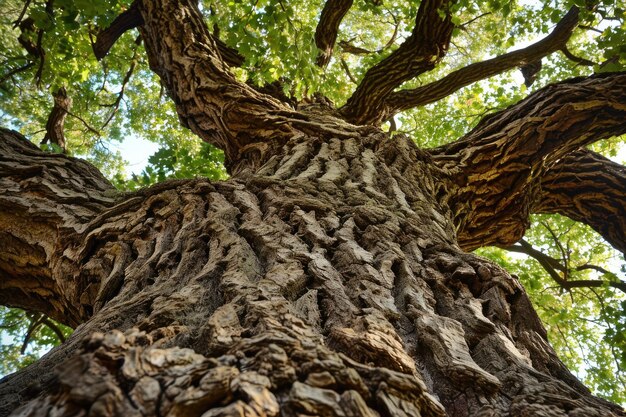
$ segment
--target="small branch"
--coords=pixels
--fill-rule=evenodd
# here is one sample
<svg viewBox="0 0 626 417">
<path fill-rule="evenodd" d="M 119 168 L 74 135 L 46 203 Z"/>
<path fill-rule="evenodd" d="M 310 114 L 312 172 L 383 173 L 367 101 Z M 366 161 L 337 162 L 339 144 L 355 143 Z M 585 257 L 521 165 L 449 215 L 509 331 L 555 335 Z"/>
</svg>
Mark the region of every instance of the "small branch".
<svg viewBox="0 0 626 417">
<path fill-rule="evenodd" d="M 580 65 L 590 66 L 594 66 L 595 64 L 594 62 L 583 58 L 578 57 L 574 55 L 568 50 L 567 46 L 562 46 L 564 47 L 560 51 L 569 59 L 574 62 L 575 62 Z"/>
<path fill-rule="evenodd" d="M 49 328 L 54 332 L 61 343 L 65 343 L 66 339 L 63 333 L 59 327 L 58 325 L 48 318 L 44 316 L 42 322 L 42 324 L 46 325 Z"/>
<path fill-rule="evenodd" d="M 601 34 L 603 33 L 603 31 L 593 27 L 585 25 L 579 25 L 580 28 L 590 31 L 593 31 L 598 33 Z"/>
<path fill-rule="evenodd" d="M 565 266 L 556 259 L 540 251 L 535 249 L 532 245 L 523 239 L 518 242 L 518 245 L 504 247 L 505 250 L 525 254 L 530 256 L 534 258 L 539 261 L 541 258 L 541 264 L 545 263 L 554 269 L 563 272 L 566 270 Z"/>
<path fill-rule="evenodd" d="M 610 286 L 626 293 L 626 282 L 620 281 L 588 280 L 568 280 L 564 277 L 568 275 L 569 269 L 556 259 L 535 249 L 527 242 L 522 239 L 518 245 L 503 247 L 504 250 L 525 254 L 535 259 L 557 284 L 563 289 L 568 290 L 575 288 L 593 288 L 605 286 Z M 609 273 L 603 268 L 591 265 L 583 265 L 576 270 L 589 269 L 600 270 Z M 564 278 L 557 272 L 557 269 L 563 272 Z"/>
<path fill-rule="evenodd" d="M 17 74 L 25 71 L 32 67 L 36 63 L 32 62 L 30 62 L 18 68 L 17 68 L 10 71 L 5 75 L 0 78 L 0 85 L 2 84 L 8 79 Z"/>
<path fill-rule="evenodd" d="M 316 46 L 320 50 L 315 64 L 323 68 L 327 66 L 330 61 L 338 33 L 341 22 L 353 4 L 353 0 L 327 0 L 321 13 L 320 19 L 316 28 L 315 37 Z"/>
<path fill-rule="evenodd" d="M 21 33 L 17 40 L 20 44 L 28 53 L 32 57 L 39 62 L 39 65 L 35 75 L 36 84 L 39 86 L 41 82 L 45 60 L 45 52 L 42 46 L 44 31 L 41 29 L 36 29 L 34 20 L 30 17 L 27 18 L 20 21 L 19 26 Z M 29 33 L 34 33 L 38 37 L 35 44 L 31 39 Z M 46 3 L 46 10 L 48 10 L 50 2 Z M 52 9 L 50 7 L 50 14 L 52 13 Z"/>
<path fill-rule="evenodd" d="M 535 249 L 527 242 L 523 240 L 520 240 L 520 244 L 511 246 L 504 247 L 505 250 L 512 251 L 528 255 L 538 261 L 539 263 L 555 282 L 561 285 L 564 281 L 561 276 L 556 270 L 557 269 L 564 271 L 567 269 L 557 260 Z"/>
<path fill-rule="evenodd" d="M 387 43 L 380 49 L 376 52 L 382 52 L 390 48 L 395 42 L 397 38 L 401 21 L 392 13 L 390 12 L 391 15 L 394 22 L 394 30 L 391 37 Z"/>
<path fill-rule="evenodd" d="M 39 61 L 39 66 L 35 76 L 36 83 L 39 88 L 42 81 L 43 73 L 45 62 L 45 52 L 43 48 L 43 39 L 44 31 L 42 28 L 38 31 L 37 46 Z M 53 0 L 48 0 L 45 5 L 45 10 L 48 15 L 52 19 L 54 15 L 53 4 Z"/>
<path fill-rule="evenodd" d="M 343 40 L 339 42 L 339 46 L 341 47 L 343 52 L 349 53 L 355 55 L 366 55 L 370 54 L 375 53 L 379 54 L 390 48 L 394 44 L 398 34 L 400 22 L 394 15 L 390 13 L 394 21 L 394 30 L 388 42 L 383 46 L 377 50 L 373 51 L 353 45 L 351 41 L 347 41 Z"/>
<path fill-rule="evenodd" d="M 542 226 L 547 229 L 555 244 L 558 248 L 561 254 L 562 260 L 565 266 L 564 271 L 565 279 L 567 279 L 567 272 L 569 268 L 568 260 L 569 258 L 568 254 L 561 243 L 560 239 L 549 225 L 545 222 L 541 222 Z"/>
<path fill-rule="evenodd" d="M 343 40 L 339 42 L 339 45 L 344 53 L 345 52 L 355 55 L 365 55 L 370 54 L 373 52 L 372 51 L 359 47 L 353 45 L 348 41 Z"/>
<path fill-rule="evenodd" d="M 20 350 L 20 354 L 24 354 L 26 350 L 28 345 L 30 342 L 33 335 L 38 328 L 42 323 L 42 322 L 45 317 L 42 313 L 35 313 L 30 319 L 31 321 L 29 325 L 28 329 L 23 341 L 22 346 Z"/>
<path fill-rule="evenodd" d="M 39 30 L 38 32 L 37 45 L 39 61 L 39 65 L 35 77 L 36 83 L 39 88 L 41 85 L 43 75 L 43 71 L 45 63 L 45 52 L 42 46 L 44 30 Z"/>
<path fill-rule="evenodd" d="M 81 117 L 77 115 L 70 111 L 67 112 L 68 115 L 73 117 L 80 121 L 85 126 L 87 130 L 93 133 L 98 136 L 101 136 L 100 132 L 91 126 Z"/>
<path fill-rule="evenodd" d="M 350 80 L 353 83 L 358 85 L 358 81 L 356 80 L 352 74 L 346 61 L 342 58 L 340 60 L 340 64 L 346 74 Z"/>
<path fill-rule="evenodd" d="M 114 107 L 107 119 L 104 123 L 101 128 L 104 129 L 111 121 L 118 110 L 124 95 L 126 87 L 130 80 L 135 69 L 137 64 L 138 52 L 136 47 L 133 52 L 133 56 L 131 59 L 131 63 L 129 68 L 122 82 L 121 88 L 115 101 L 115 102 L 110 105 L 107 105 L 107 107 Z M 134 42 L 138 46 L 141 42 L 141 38 L 139 35 Z"/>
<path fill-rule="evenodd" d="M 609 286 L 620 290 L 626 294 L 626 282 L 622 281 L 615 282 L 613 281 L 591 280 L 576 280 L 574 281 L 564 281 L 563 283 L 559 283 L 563 288 L 568 290 L 574 288 L 596 288 L 600 287 Z"/>
<path fill-rule="evenodd" d="M 492 12 L 486 12 L 477 16 L 462 24 L 458 26 L 459 28 L 460 29 L 465 30 L 467 26 L 468 26 L 472 23 L 481 18 L 492 14 Z"/>
<path fill-rule="evenodd" d="M 19 26 L 22 21 L 29 6 L 30 6 L 31 0 L 26 0 L 24 5 L 18 17 L 13 23 L 13 29 L 15 29 Z"/>
<path fill-rule="evenodd" d="M 594 270 L 600 273 L 605 274 L 611 274 L 611 272 L 601 267 L 594 265 L 588 264 L 585 264 L 578 266 L 575 268 L 577 271 L 581 271 L 589 269 Z"/>
</svg>

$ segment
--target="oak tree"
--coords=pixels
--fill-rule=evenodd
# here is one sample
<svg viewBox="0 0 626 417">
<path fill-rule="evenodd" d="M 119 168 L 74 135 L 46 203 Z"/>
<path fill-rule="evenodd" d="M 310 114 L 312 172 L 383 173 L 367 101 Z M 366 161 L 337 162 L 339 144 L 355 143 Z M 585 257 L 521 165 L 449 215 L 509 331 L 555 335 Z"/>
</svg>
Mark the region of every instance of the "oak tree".
<svg viewBox="0 0 626 417">
<path fill-rule="evenodd" d="M 322 3 L 145 0 L 88 2 L 61 0 L 8 2 L 12 25 L 3 32 L 5 69 L 0 82 L 9 127 L 42 126 L 43 151 L 13 130 L 0 129 L 0 304 L 29 310 L 33 324 L 53 320 L 76 329 L 60 347 L 0 383 L 0 413 L 20 415 L 323 416 L 566 416 L 624 416 L 622 408 L 592 395 L 556 356 L 543 325 L 518 278 L 472 250 L 494 245 L 524 252 L 539 260 L 561 288 L 625 288 L 621 280 L 570 279 L 567 249 L 562 263 L 522 240 L 534 214 L 560 214 L 592 228 L 622 254 L 626 249 L 626 170 L 589 146 L 626 133 L 626 74 L 620 71 L 626 52 L 622 47 L 624 10 L 608 2 L 559 2 L 551 14 L 554 25 L 539 19 L 535 28 L 546 35 L 510 52 L 510 43 L 527 35 L 531 18 L 548 12 L 513 3 L 430 0 L 411 2 L 328 0 Z M 188 140 L 183 127 L 208 145 L 196 146 L 195 154 L 222 151 L 229 179 L 169 179 L 145 188 L 137 177 L 120 191 L 92 164 L 72 156 L 94 151 L 99 165 L 110 173 L 120 161 L 99 147 L 100 136 L 115 138 L 140 130 L 164 137 L 163 159 L 194 155 L 168 152 Z M 441 143 L 433 147 L 419 118 L 436 117 L 435 106 L 468 86 L 475 89 L 460 107 L 483 110 L 471 129 L 456 136 L 449 120 L 430 120 Z M 521 67 L 525 86 L 480 93 L 481 81 Z M 485 113 L 491 98 L 510 95 L 517 101 Z M 218 167 L 199 161 L 196 172 L 214 177 L 221 175 Z M 547 70 L 549 85 L 526 94 Z M 462 53 L 466 47 L 488 49 L 484 57 Z M 591 47 L 589 32 L 602 34 Z M 553 63 L 557 53 L 570 67 Z M 52 107 L 34 105 L 51 97 Z"/>
</svg>

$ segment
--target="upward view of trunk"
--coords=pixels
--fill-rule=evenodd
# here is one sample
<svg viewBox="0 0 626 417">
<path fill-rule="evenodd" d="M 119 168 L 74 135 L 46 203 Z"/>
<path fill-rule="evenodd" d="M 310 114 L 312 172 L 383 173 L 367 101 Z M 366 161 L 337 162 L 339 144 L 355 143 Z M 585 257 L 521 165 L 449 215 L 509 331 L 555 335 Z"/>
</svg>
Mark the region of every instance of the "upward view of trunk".
<svg viewBox="0 0 626 417">
<path fill-rule="evenodd" d="M 582 149 L 591 142 L 626 132 L 626 74 L 619 73 L 571 80 L 544 88 L 513 107 L 484 119 L 472 132 L 446 146 L 425 152 L 404 135 L 391 136 L 372 125 L 348 123 L 379 119 L 390 110 L 384 102 L 397 84 L 431 67 L 444 53 L 452 31 L 448 1 L 422 1 L 411 38 L 372 72 L 394 72 L 383 87 L 369 81 L 341 111 L 322 104 L 295 109 L 234 79 L 193 3 L 189 1 L 137 1 L 133 9 L 152 68 L 161 77 L 185 127 L 224 150 L 232 177 L 220 183 L 202 179 L 167 181 L 133 193 L 119 193 L 91 165 L 64 155 L 43 153 L 14 131 L 0 130 L 0 304 L 38 311 L 76 328 L 69 340 L 34 364 L 0 382 L 0 416 L 287 416 L 625 416 L 621 407 L 592 396 L 554 354 L 543 327 L 519 281 L 497 265 L 468 251 L 488 244 L 511 245 L 524 235 L 530 212 L 562 213 L 591 225 L 619 248 L 625 247 L 626 175 L 612 163 Z M 581 160 L 597 173 L 580 187 L 570 178 Z M 596 203 L 570 204 L 578 195 L 604 194 Z M 408 70 L 398 60 L 421 54 Z M 370 91 L 377 105 L 365 109 Z M 322 40 L 332 50 L 332 35 Z M 438 41 L 424 45 L 429 35 Z"/>
<path fill-rule="evenodd" d="M 41 154 L 14 133 L 2 133 L 4 205 L 11 204 L 14 210 L 2 216 L 2 225 L 30 223 L 30 227 L 3 233 L 3 240 L 14 239 L 16 253 L 1 258 L 2 272 L 16 279 L 2 282 L 5 303 L 19 305 L 21 299 L 38 300 L 46 314 L 78 327 L 71 340 L 37 364 L 9 378 L 2 386 L 4 414 L 26 401 L 16 415 L 94 415 L 261 416 L 294 415 L 365 416 L 566 415 L 605 416 L 622 414 L 617 407 L 593 397 L 562 365 L 547 342 L 545 333 L 519 281 L 491 262 L 462 250 L 456 237 L 454 213 L 444 197 L 453 177 L 405 138 L 390 139 L 378 131 L 350 139 L 294 138 L 256 173 L 213 184 L 205 180 L 167 182 L 135 194 L 111 197 L 106 183 L 84 164 L 59 155 Z M 50 232 L 59 239 L 53 248 L 39 243 Z M 74 183 L 74 175 L 80 175 L 88 185 Z"/>
</svg>

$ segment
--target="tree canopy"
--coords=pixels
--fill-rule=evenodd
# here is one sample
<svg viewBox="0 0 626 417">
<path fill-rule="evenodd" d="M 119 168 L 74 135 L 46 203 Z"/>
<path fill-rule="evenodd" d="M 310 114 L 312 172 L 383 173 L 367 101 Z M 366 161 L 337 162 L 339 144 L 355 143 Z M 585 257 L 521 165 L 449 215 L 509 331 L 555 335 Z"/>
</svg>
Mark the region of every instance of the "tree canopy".
<svg viewBox="0 0 626 417">
<path fill-rule="evenodd" d="M 392 135 L 406 133 L 423 149 L 463 145 L 455 141 L 488 117 L 548 85 L 567 79 L 626 70 L 626 7 L 613 0 L 515 1 L 400 1 L 380 0 L 260 1 L 199 0 L 199 10 L 234 78 L 252 90 L 266 93 L 264 105 L 280 102 L 296 107 L 333 104 L 344 119 L 355 124 L 380 126 Z M 144 22 L 132 1 L 2 0 L 0 28 L 0 125 L 20 131 L 45 150 L 83 157 L 98 167 L 124 193 L 168 179 L 202 177 L 221 179 L 240 167 L 224 167 L 222 148 L 229 158 L 230 147 L 215 132 L 201 128 L 202 121 L 179 118 L 182 92 L 164 84 L 153 70 L 161 64 L 149 61 L 145 37 L 135 28 Z M 481 237 L 481 243 L 467 241 L 468 249 L 477 249 L 486 240 L 492 247 L 478 249 L 519 276 L 548 330 L 549 338 L 564 362 L 597 394 L 618 403 L 626 403 L 626 263 L 617 239 L 611 241 L 611 229 L 599 236 L 602 218 L 594 228 L 578 223 L 574 210 L 565 217 L 546 203 L 521 241 L 511 245 Z M 0 316 L 3 333 L 0 372 L 5 374 L 31 361 L 38 347 L 62 342 L 69 332 L 47 316 L 5 308 Z M 588 151 L 580 150 L 580 171 L 563 169 L 562 176 L 544 179 L 546 190 L 567 181 L 602 182 L 593 172 L 601 154 L 614 160 L 612 181 L 624 186 L 625 137 L 616 136 L 591 144 Z M 135 138 L 150 140 L 161 146 L 142 173 L 130 174 L 114 144 Z M 603 196 L 580 194 L 580 200 L 591 205 Z M 554 114 L 567 106 L 554 102 Z"/>
</svg>

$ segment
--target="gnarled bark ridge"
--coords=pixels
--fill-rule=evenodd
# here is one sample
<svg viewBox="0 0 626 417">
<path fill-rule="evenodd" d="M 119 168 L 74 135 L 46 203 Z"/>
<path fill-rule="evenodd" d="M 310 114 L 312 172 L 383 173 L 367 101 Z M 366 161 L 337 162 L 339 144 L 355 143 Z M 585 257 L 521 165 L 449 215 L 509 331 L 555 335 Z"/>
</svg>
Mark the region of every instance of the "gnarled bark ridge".
<svg viewBox="0 0 626 417">
<path fill-rule="evenodd" d="M 217 184 L 203 179 L 166 182 L 134 193 L 119 194 L 90 165 L 63 155 L 43 154 L 17 133 L 0 130 L 0 302 L 45 313 L 77 329 L 68 341 L 35 364 L 3 380 L 0 389 L 0 415 L 39 416 L 111 415 L 210 416 L 621 416 L 621 408 L 593 396 L 558 360 L 520 283 L 500 267 L 465 250 L 486 244 L 512 242 L 524 231 L 529 212 L 563 211 L 574 192 L 561 192 L 555 183 L 567 179 L 581 147 L 625 130 L 626 75 L 616 74 L 574 80 L 548 87 L 511 108 L 483 120 L 475 130 L 453 144 L 427 152 L 402 135 L 392 138 L 375 127 L 350 124 L 337 111 L 318 105 L 296 111 L 234 79 L 192 1 L 138 1 L 142 34 L 152 68 L 160 75 L 184 123 L 205 140 L 224 148 L 233 177 Z M 582 204 L 569 212 L 593 226 L 599 209 L 618 214 L 623 212 L 623 171 L 591 153 L 578 157 L 604 170 L 602 176 L 583 187 L 611 188 L 609 204 Z M 447 2 L 423 2 L 415 26 L 425 30 L 429 19 L 440 21 L 438 40 L 448 37 Z M 622 225 L 616 215 L 597 224 L 601 234 Z M 608 234 L 615 246 L 623 245 L 623 232 Z M 446 45 L 432 52 L 429 59 L 439 59 Z"/>
<path fill-rule="evenodd" d="M 14 390 L 23 380 L 42 379 L 37 388 L 18 393 L 44 392 L 19 410 L 19 415 L 68 415 L 87 411 L 113 415 L 226 415 L 237 413 L 263 416 L 313 414 L 340 415 L 554 415 L 555 408 L 591 415 L 619 415 L 618 408 L 596 399 L 566 370 L 549 346 L 544 331 L 518 281 L 487 260 L 463 252 L 456 243 L 452 212 L 440 197 L 450 179 L 447 173 L 436 167 L 429 156 L 406 139 L 390 141 L 381 133 L 357 139 L 293 139 L 281 154 L 270 159 L 258 173 L 215 184 L 202 180 L 169 182 L 117 200 L 116 205 L 106 205 L 72 233 L 56 236 L 57 247 L 48 256 L 47 286 L 67 298 L 67 305 L 82 306 L 76 314 L 81 323 L 69 342 L 39 363 L 4 382 L 2 390 L 11 409 L 20 398 Z M 53 381 L 41 370 L 69 355 Z M 2 262 L 3 277 L 21 268 L 11 258 Z M 24 147 L 23 140 L 6 133 L 3 142 Z M 48 215 L 50 225 L 74 221 Z M 59 214 L 75 200 L 57 204 Z M 12 239 L 21 239 L 20 230 L 11 231 Z"/>
</svg>

